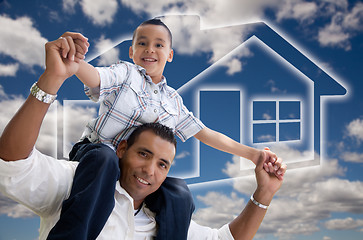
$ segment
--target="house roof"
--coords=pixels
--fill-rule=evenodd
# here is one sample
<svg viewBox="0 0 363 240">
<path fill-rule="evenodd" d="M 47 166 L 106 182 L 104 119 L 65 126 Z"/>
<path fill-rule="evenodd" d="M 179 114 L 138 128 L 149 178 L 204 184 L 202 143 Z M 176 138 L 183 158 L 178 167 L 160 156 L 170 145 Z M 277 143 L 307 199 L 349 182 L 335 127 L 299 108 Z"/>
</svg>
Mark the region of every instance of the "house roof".
<svg viewBox="0 0 363 240">
<path fill-rule="evenodd" d="M 202 29 L 198 31 L 214 36 L 213 31 L 219 31 L 227 29 L 236 29 L 236 32 L 241 32 L 242 41 L 236 45 L 230 45 L 225 54 L 227 54 L 242 44 L 253 36 L 255 36 L 276 52 L 278 54 L 314 82 L 315 90 L 318 95 L 345 95 L 347 92 L 346 88 L 339 82 L 331 77 L 326 71 L 318 66 L 302 52 L 299 50 L 264 22 L 258 22 L 246 24 L 229 26 L 207 29 Z M 167 16 L 170 17 L 189 18 L 188 21 L 195 21 L 193 28 L 200 28 L 200 17 L 191 15 L 193 16 Z"/>
<path fill-rule="evenodd" d="M 264 22 L 260 22 L 256 23 L 253 23 L 253 30 L 250 37 L 254 35 L 261 40 L 278 54 L 295 67 L 315 83 L 316 85 L 315 89 L 317 90 L 319 95 L 345 95 L 347 91 L 345 87 L 340 83 L 334 79 L 321 68 L 319 67 L 311 60 L 304 54 L 291 44 L 278 33 L 275 31 Z"/>
</svg>

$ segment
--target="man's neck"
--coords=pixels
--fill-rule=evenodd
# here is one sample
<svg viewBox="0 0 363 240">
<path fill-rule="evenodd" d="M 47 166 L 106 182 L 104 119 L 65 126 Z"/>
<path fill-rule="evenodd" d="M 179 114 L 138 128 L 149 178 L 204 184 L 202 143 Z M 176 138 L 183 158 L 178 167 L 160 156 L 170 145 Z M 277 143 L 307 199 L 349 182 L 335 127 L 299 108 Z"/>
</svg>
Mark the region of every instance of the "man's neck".
<svg viewBox="0 0 363 240">
<path fill-rule="evenodd" d="M 134 210 L 136 210 L 140 208 L 141 208 L 142 204 L 143 204 L 143 200 L 136 200 L 138 201 L 134 200 Z"/>
</svg>

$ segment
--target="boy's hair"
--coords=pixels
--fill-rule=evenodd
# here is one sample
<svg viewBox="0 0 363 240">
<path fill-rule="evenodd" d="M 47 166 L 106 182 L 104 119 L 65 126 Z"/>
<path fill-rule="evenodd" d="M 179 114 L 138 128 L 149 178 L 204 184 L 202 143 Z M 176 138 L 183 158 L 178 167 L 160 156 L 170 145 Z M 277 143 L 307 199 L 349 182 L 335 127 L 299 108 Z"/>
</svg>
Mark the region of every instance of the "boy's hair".
<svg viewBox="0 0 363 240">
<path fill-rule="evenodd" d="M 163 26 L 167 31 L 169 36 L 170 42 L 170 48 L 172 48 L 172 34 L 169 28 L 158 18 L 154 18 L 145 21 L 138 26 L 138 27 L 148 25 L 154 25 Z M 137 28 L 136 28 L 133 33 L 132 42 L 132 46 L 134 43 L 134 39 L 136 34 Z"/>
<path fill-rule="evenodd" d="M 176 148 L 177 142 L 172 129 L 166 126 L 159 123 L 145 123 L 145 124 L 138 126 L 131 134 L 127 140 L 127 148 L 131 147 L 137 140 L 137 139 L 142 132 L 147 131 L 151 131 L 156 135 L 165 140 L 171 143 L 175 146 L 175 150 Z"/>
</svg>

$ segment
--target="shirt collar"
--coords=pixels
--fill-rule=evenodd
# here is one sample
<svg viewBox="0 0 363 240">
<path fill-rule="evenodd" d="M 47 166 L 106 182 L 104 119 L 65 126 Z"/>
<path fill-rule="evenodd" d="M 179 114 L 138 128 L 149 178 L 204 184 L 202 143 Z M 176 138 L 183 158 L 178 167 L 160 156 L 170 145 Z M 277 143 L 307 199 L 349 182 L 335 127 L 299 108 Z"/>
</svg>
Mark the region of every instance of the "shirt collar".
<svg viewBox="0 0 363 240">
<path fill-rule="evenodd" d="M 116 184 L 116 192 L 121 195 L 124 195 L 132 204 L 133 207 L 133 199 L 122 186 L 121 186 L 119 181 L 117 181 Z"/>
<path fill-rule="evenodd" d="M 137 67 L 138 71 L 142 73 L 145 77 L 146 81 L 150 83 L 153 83 L 152 80 L 150 76 L 146 74 L 146 69 L 145 69 L 142 67 L 136 64 L 134 65 Z M 162 77 L 161 81 L 157 84 L 160 88 L 164 88 L 167 84 L 167 82 L 165 76 L 162 76 Z"/>
</svg>

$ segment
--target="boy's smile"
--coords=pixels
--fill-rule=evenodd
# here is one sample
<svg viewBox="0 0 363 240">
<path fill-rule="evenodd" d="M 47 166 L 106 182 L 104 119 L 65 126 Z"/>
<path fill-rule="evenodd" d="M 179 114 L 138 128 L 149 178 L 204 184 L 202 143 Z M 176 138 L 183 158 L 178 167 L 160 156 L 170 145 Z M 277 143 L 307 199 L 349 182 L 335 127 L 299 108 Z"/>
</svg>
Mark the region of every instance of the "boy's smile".
<svg viewBox="0 0 363 240">
<path fill-rule="evenodd" d="M 148 25 L 139 26 L 136 31 L 135 39 L 132 45 L 129 50 L 129 55 L 133 62 L 138 65 L 146 69 L 146 73 L 151 77 L 153 82 L 157 84 L 161 81 L 166 62 L 171 62 L 173 58 L 173 51 L 171 48 L 171 41 L 167 30 L 163 26 L 155 25 L 148 24 Z"/>
</svg>

